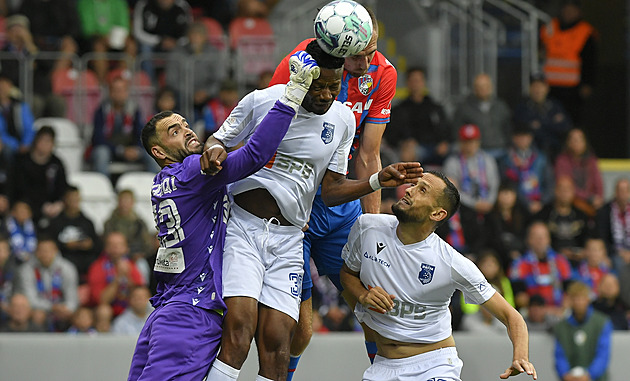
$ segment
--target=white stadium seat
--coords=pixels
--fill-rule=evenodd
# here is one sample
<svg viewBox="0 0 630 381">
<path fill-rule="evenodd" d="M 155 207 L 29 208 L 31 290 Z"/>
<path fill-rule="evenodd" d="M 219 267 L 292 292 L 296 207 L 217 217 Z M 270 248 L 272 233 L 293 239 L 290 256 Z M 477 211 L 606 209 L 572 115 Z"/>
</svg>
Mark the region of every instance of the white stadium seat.
<svg viewBox="0 0 630 381">
<path fill-rule="evenodd" d="M 77 172 L 82 169 L 85 145 L 79 133 L 79 130 L 76 124 L 70 120 L 65 118 L 45 117 L 47 118 L 40 118 L 34 121 L 34 127 L 37 131 L 43 126 L 49 126 L 53 128 L 56 134 L 55 141 L 55 153 L 63 163 L 65 168 L 68 173 Z"/>
<path fill-rule="evenodd" d="M 109 218 L 116 205 L 116 195 L 110 180 L 107 176 L 97 172 L 85 171 L 81 172 L 72 172 L 68 174 L 68 183 L 79 188 L 81 196 L 81 210 L 94 224 L 96 231 L 99 235 L 103 233 L 104 222 Z"/>
<path fill-rule="evenodd" d="M 122 190 L 127 189 L 132 191 L 135 197 L 136 202 L 134 208 L 139 217 L 142 218 L 150 232 L 155 232 L 155 225 L 151 202 L 151 190 L 155 173 L 143 171 L 132 171 L 123 173 L 116 182 L 116 191 L 119 192 Z"/>
</svg>

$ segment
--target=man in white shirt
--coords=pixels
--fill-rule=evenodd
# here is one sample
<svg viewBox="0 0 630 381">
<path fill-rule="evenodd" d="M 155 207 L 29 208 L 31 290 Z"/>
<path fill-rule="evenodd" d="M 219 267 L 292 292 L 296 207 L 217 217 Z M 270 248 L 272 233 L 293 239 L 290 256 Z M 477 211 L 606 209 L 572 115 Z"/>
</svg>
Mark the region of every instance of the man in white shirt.
<svg viewBox="0 0 630 381">
<path fill-rule="evenodd" d="M 227 230 L 223 264 L 223 295 L 227 308 L 223 326 L 221 351 L 208 376 L 211 381 L 236 380 L 249 351 L 250 344 L 255 334 L 260 366 L 257 381 L 286 379 L 289 360 L 289 344 L 298 321 L 303 272 L 302 231 L 307 224 L 316 192 L 321 182 L 323 200 L 329 207 L 360 198 L 384 186 L 392 187 L 406 183 L 415 183 L 423 171 L 419 163 L 399 163 L 391 165 L 363 180 L 350 180 L 346 178 L 348 156 L 355 132 L 355 119 L 349 108 L 335 100 L 341 89 L 344 59 L 327 55 L 314 40 L 306 48 L 321 70 L 319 77 L 313 80 L 310 87 L 301 89 L 306 93 L 297 114 L 275 155 L 264 168 L 250 176 L 234 183 L 230 188 L 233 199 Z M 231 148 L 250 135 L 273 104 L 284 93 L 286 85 L 277 85 L 266 89 L 252 92 L 242 99 L 219 130 L 206 144 L 207 147 L 220 143 Z"/>
<path fill-rule="evenodd" d="M 463 363 L 458 357 L 452 333 L 449 303 L 455 289 L 462 290 L 468 303 L 481 304 L 507 327 L 509 336 L 513 344 L 513 362 L 499 378 L 504 378 L 524 372 L 537 378 L 536 371 L 528 359 L 528 337 L 527 328 L 522 316 L 495 291 L 476 266 L 435 234 L 435 228 L 454 214 L 459 206 L 459 193 L 453 184 L 440 172 L 428 171 L 392 208 L 395 215 L 362 215 L 353 226 L 343 253 L 345 263 L 340 274 L 343 285 L 357 300 L 355 311 L 357 318 L 375 332 L 378 351 L 373 365 L 366 370 L 362 380 L 439 379 L 459 381 Z"/>
</svg>

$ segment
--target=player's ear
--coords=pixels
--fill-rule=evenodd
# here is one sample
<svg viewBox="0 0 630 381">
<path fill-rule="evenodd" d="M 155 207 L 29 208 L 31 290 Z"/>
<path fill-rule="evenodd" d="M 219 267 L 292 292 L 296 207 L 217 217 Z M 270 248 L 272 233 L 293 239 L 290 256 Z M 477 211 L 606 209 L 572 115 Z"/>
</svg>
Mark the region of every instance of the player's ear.
<svg viewBox="0 0 630 381">
<path fill-rule="evenodd" d="M 151 149 L 151 152 L 152 154 L 156 159 L 163 160 L 166 158 L 166 154 L 164 150 L 159 146 L 158 145 L 154 145 Z"/>
<path fill-rule="evenodd" d="M 438 222 L 444 220 L 448 215 L 447 211 L 443 208 L 440 208 L 433 210 L 430 215 L 430 219 L 433 221 Z"/>
</svg>

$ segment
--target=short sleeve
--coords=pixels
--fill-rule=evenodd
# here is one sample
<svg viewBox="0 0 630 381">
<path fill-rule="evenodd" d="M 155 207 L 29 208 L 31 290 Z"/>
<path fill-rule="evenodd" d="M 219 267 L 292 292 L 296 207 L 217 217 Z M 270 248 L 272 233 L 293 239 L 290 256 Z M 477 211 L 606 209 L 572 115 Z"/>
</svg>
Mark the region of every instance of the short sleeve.
<svg viewBox="0 0 630 381">
<path fill-rule="evenodd" d="M 348 168 L 348 159 L 354 137 L 355 125 L 356 121 L 349 108 L 345 106 L 341 106 L 341 109 L 344 114 L 345 128 L 344 136 L 332 157 L 327 168 L 328 170 L 345 175 L 347 174 Z"/>
<path fill-rule="evenodd" d="M 466 303 L 471 304 L 482 304 L 491 298 L 496 291 L 473 262 L 456 252 L 453 258 L 451 273 L 451 277 L 457 286 L 464 294 Z"/>
<path fill-rule="evenodd" d="M 360 238 L 361 234 L 361 216 L 355 222 L 352 227 L 348 237 L 348 240 L 344 247 L 342 251 L 342 257 L 345 262 L 346 266 L 352 271 L 359 272 L 361 268 L 361 242 Z"/>
</svg>

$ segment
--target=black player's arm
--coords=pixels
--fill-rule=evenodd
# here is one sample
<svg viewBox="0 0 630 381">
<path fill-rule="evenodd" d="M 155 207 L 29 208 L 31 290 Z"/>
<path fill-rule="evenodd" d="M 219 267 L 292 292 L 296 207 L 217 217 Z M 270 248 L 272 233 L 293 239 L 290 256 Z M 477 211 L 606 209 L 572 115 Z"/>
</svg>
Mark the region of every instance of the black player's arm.
<svg viewBox="0 0 630 381">
<path fill-rule="evenodd" d="M 340 272 L 340 279 L 345 291 L 349 292 L 361 304 L 366 307 L 381 313 L 385 313 L 393 308 L 393 303 L 394 295 L 390 295 L 380 287 L 370 287 L 369 289 L 365 287 L 359 277 L 359 273 L 352 270 L 344 263 Z M 350 307 L 354 309 L 354 305 Z"/>
<path fill-rule="evenodd" d="M 340 174 L 330 170 L 327 170 L 322 180 L 322 199 L 327 206 L 336 206 L 359 198 L 365 195 L 374 192 L 369 182 L 369 178 L 354 180 L 347 179 L 345 175 Z M 418 178 L 422 176 L 423 170 L 419 163 L 415 162 L 394 163 L 378 171 L 378 178 L 379 182 L 382 187 L 393 187 L 408 183 L 416 184 Z"/>
</svg>

